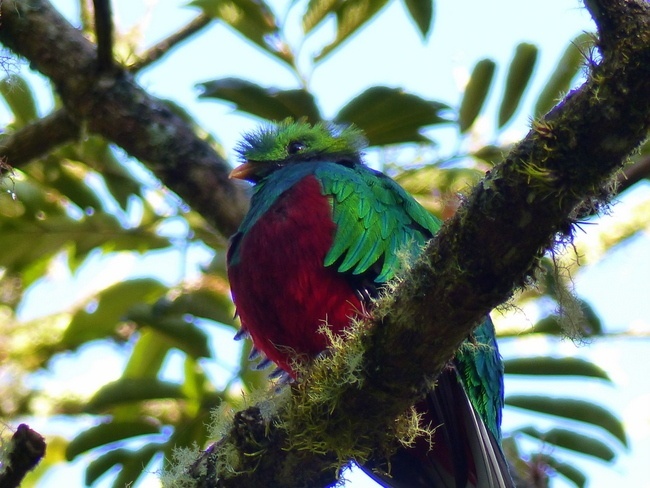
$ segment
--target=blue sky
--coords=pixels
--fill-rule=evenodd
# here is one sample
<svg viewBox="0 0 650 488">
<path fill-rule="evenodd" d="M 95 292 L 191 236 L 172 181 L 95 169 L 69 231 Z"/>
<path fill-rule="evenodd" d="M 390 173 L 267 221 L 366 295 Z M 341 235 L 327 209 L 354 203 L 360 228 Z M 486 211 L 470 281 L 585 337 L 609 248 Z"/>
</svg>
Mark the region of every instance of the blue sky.
<svg viewBox="0 0 650 488">
<path fill-rule="evenodd" d="M 490 102 L 490 116 L 480 122 L 488 135 L 492 132 L 506 68 L 517 43 L 524 41 L 540 46 L 540 59 L 527 103 L 503 136 L 515 140 L 525 134 L 531 105 L 568 41 L 581 32 L 592 30 L 593 26 L 586 11 L 575 0 L 550 0 L 546 2 L 523 2 L 519 0 L 499 0 L 491 2 L 437 0 L 435 24 L 430 42 L 422 44 L 400 2 L 395 2 L 370 25 L 310 74 L 310 84 L 326 116 L 331 116 L 352 97 L 375 84 L 394 86 L 454 105 L 459 102 L 462 81 L 478 58 L 491 57 L 497 61 L 499 83 Z M 596 400 L 611 408 L 624 418 L 629 430 L 632 449 L 619 457 L 614 468 L 587 461 L 576 461 L 590 474 L 591 488 L 615 486 L 647 486 L 645 465 L 640 460 L 650 459 L 650 385 L 644 373 L 649 367 L 644 352 L 648 347 L 648 339 L 615 338 L 578 348 L 569 341 L 558 342 L 532 338 L 517 344 L 507 343 L 502 347 L 506 354 L 557 354 L 576 355 L 594 360 L 611 374 L 616 384 L 610 387 L 597 382 L 580 384 L 577 392 L 575 383 L 541 383 L 534 387 L 544 393 L 576 393 Z M 214 25 L 172 53 L 168 58 L 140 75 L 138 81 L 153 94 L 174 100 L 187 107 L 205 129 L 216 135 L 229 155 L 243 132 L 256 126 L 257 121 L 233 112 L 227 105 L 197 98 L 196 83 L 217 78 L 236 76 L 284 88 L 296 87 L 296 80 L 290 72 L 221 25 Z M 642 290 L 648 275 L 648 236 L 644 234 L 576 275 L 577 291 L 592 303 L 604 319 L 608 330 L 627 330 L 631 324 L 647 332 L 650 312 Z M 125 31 L 146 17 L 149 25 L 142 33 L 146 45 L 152 44 L 191 19 L 197 12 L 178 1 L 157 2 L 148 14 L 147 7 L 152 2 L 117 0 L 114 5 L 118 30 Z M 115 270 L 125 276 L 149 271 L 155 266 L 124 257 L 104 279 L 115 279 Z M 303 47 L 302 65 L 307 66 L 309 53 L 316 51 L 332 33 L 331 25 L 321 29 Z M 637 200 L 648 199 L 647 187 L 613 208 L 612 219 L 623 216 Z M 43 294 L 35 297 L 25 314 L 41 315 L 48 306 L 61 305 L 50 295 L 49 304 Z M 178 269 L 196 269 L 195 265 L 208 259 L 208 254 L 192 256 L 193 262 L 167 266 L 170 272 L 166 279 L 178 280 Z M 119 376 L 121 360 L 107 353 L 103 372 L 111 380 L 110 368 Z M 48 480 L 46 486 L 56 486 L 56 480 L 70 480 L 81 476 L 81 467 L 78 462 L 76 468 Z M 53 2 L 74 20 L 76 1 L 59 0 Z M 347 486 L 356 488 L 377 485 L 353 473 Z M 508 412 L 504 420 L 506 428 L 518 425 L 523 419 L 515 412 Z M 531 385 L 523 381 L 512 381 L 509 392 L 530 391 Z M 445 150 L 445 141 L 455 141 L 455 135 L 450 128 L 439 133 Z M 85 279 L 98 278 L 97 270 L 104 270 L 98 262 Z M 69 373 L 75 366 L 62 363 L 57 368 Z M 139 486 L 157 486 L 152 477 Z M 298 7 L 288 18 L 295 22 L 300 11 Z M 296 40 L 298 30 L 290 29 L 291 38 Z M 587 233 L 596 232 L 593 226 L 586 226 Z M 85 353 L 90 357 L 96 352 L 91 349 Z M 107 479 L 100 486 L 110 486 Z M 559 481 L 554 486 L 568 486 Z"/>
</svg>

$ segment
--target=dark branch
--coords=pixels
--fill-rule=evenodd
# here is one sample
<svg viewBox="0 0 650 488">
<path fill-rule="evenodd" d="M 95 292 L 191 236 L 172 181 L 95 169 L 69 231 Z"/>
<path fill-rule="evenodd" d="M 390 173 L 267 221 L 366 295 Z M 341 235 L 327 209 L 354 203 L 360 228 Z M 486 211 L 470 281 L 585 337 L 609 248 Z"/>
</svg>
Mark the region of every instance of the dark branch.
<svg viewBox="0 0 650 488">
<path fill-rule="evenodd" d="M 111 5 L 110 0 L 93 0 L 94 8 L 95 31 L 97 44 L 97 67 L 99 72 L 111 72 L 114 66 L 113 49 L 113 26 Z"/>
<path fill-rule="evenodd" d="M 136 72 L 157 61 L 169 52 L 173 48 L 180 43 L 198 32 L 210 23 L 212 19 L 205 14 L 201 14 L 179 30 L 150 48 L 137 60 L 126 68 L 131 72 Z"/>
<path fill-rule="evenodd" d="M 617 189 L 620 193 L 624 191 L 635 184 L 644 179 L 650 178 L 650 155 L 646 155 L 634 163 L 624 168 L 624 170 L 617 175 Z"/>
<path fill-rule="evenodd" d="M 57 147 L 75 140 L 79 135 L 79 127 L 70 117 L 65 109 L 60 109 L 44 118 L 36 120 L 18 131 L 7 135 L 0 140 L 0 155 L 11 167 L 19 167 L 27 163 L 31 160 L 49 153 Z"/>
<path fill-rule="evenodd" d="M 5 488 L 15 488 L 19 487 L 23 479 L 29 471 L 35 468 L 44 456 L 46 449 L 46 444 L 44 438 L 25 424 L 20 424 L 12 437 L 10 445 L 5 447 L 10 452 L 7 465 L 0 476 L 0 487 Z"/>
<path fill-rule="evenodd" d="M 45 0 L 16 1 L 4 0 L 1 4 L 0 42 L 16 53 L 29 59 L 32 67 L 51 79 L 71 119 L 77 124 L 117 144 L 149 167 L 162 182 L 175 192 L 226 237 L 234 233 L 247 207 L 245 191 L 228 180 L 229 166 L 209 143 L 199 138 L 187 122 L 164 103 L 142 90 L 128 73 L 117 69 L 112 73 L 98 73 L 98 58 L 95 46 L 73 27 Z"/>
</svg>

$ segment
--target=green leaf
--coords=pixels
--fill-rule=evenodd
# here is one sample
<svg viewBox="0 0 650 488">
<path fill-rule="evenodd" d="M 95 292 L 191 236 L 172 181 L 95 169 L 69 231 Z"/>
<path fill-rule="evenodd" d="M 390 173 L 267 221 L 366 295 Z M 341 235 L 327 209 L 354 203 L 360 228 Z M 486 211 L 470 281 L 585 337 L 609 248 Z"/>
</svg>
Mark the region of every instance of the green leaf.
<svg viewBox="0 0 650 488">
<path fill-rule="evenodd" d="M 611 461 L 615 457 L 615 453 L 608 445 L 601 441 L 592 437 L 583 435 L 569 430 L 557 428 L 542 432 L 533 427 L 524 427 L 516 431 L 535 438 L 547 443 L 553 444 L 560 447 L 578 452 L 607 461 Z"/>
<path fill-rule="evenodd" d="M 481 110 L 484 104 L 494 76 L 496 65 L 494 61 L 490 59 L 481 59 L 474 67 L 463 96 L 459 111 L 458 119 L 459 129 L 461 133 L 465 132 L 471 127 Z"/>
<path fill-rule="evenodd" d="M 134 485 L 135 481 L 145 472 L 148 465 L 151 461 L 154 455 L 160 450 L 162 446 L 154 444 L 154 445 L 145 446 L 125 457 L 122 463 L 122 468 L 119 472 L 112 486 L 114 488 L 130 487 Z"/>
<path fill-rule="evenodd" d="M 194 357 L 210 357 L 211 355 L 208 336 L 202 329 L 195 325 L 187 322 L 184 318 L 173 316 L 161 316 L 155 313 L 152 313 L 149 307 L 138 307 L 131 310 L 128 316 L 129 320 L 134 321 L 141 325 L 149 326 L 167 340 L 172 346 L 181 350 Z"/>
<path fill-rule="evenodd" d="M 156 378 L 167 354 L 171 346 L 169 342 L 153 331 L 149 330 L 141 330 L 139 338 L 134 346 L 126 366 L 123 373 L 123 378 Z"/>
<path fill-rule="evenodd" d="M 434 13 L 434 0 L 403 0 L 405 5 L 406 6 L 411 17 L 419 28 L 423 38 L 426 38 L 430 32 L 433 23 Z"/>
<path fill-rule="evenodd" d="M 371 146 L 411 142 L 431 142 L 421 134 L 420 130 L 427 126 L 450 122 L 440 114 L 450 107 L 440 102 L 427 100 L 399 89 L 379 86 L 370 88 L 352 100 L 339 111 L 334 120 L 339 123 L 352 123 L 364 131 Z"/>
<path fill-rule="evenodd" d="M 179 399 L 185 397 L 180 384 L 149 378 L 133 378 L 123 377 L 123 378 L 107 384 L 100 388 L 93 396 L 87 404 L 87 411 L 92 412 L 98 412 L 106 409 L 121 403 L 131 403 L 154 399 L 169 398 Z"/>
<path fill-rule="evenodd" d="M 151 303 L 161 297 L 167 290 L 166 286 L 154 279 L 144 278 L 129 280 L 113 285 L 100 292 L 95 298 L 97 307 L 91 312 L 80 310 L 75 314 L 64 335 L 63 341 L 70 349 L 89 341 L 112 336 L 118 323 L 124 320 L 130 308 L 141 302 Z"/>
<path fill-rule="evenodd" d="M 340 0 L 310 0 L 302 20 L 303 32 L 308 33 L 315 27 L 329 14 L 335 12 L 340 3 Z"/>
<path fill-rule="evenodd" d="M 195 444 L 201 446 L 205 444 L 208 439 L 208 430 L 207 426 L 211 424 L 210 411 L 207 409 L 201 409 L 195 416 L 189 417 L 184 417 L 176 426 L 173 433 L 168 442 L 165 451 L 165 459 L 172 459 L 171 453 L 178 446 L 188 447 Z"/>
<path fill-rule="evenodd" d="M 293 67 L 294 57 L 289 47 L 280 37 L 280 30 L 273 12 L 263 0 L 192 0 L 189 5 L 201 8 L 209 16 L 220 19 L 267 52 L 277 57 Z"/>
<path fill-rule="evenodd" d="M 533 333 L 546 334 L 560 336 L 566 335 L 563 329 L 559 315 L 552 314 L 539 320 L 538 322 L 534 324 L 533 329 Z"/>
<path fill-rule="evenodd" d="M 600 406 L 590 402 L 571 398 L 555 398 L 543 396 L 525 395 L 514 395 L 506 397 L 505 403 L 510 406 L 588 423 L 601 428 L 605 430 L 621 441 L 622 444 L 627 447 L 627 440 L 624 428 L 620 420 L 614 416 L 611 412 Z"/>
<path fill-rule="evenodd" d="M 90 462 L 87 467 L 85 473 L 85 482 L 86 486 L 90 486 L 92 484 L 100 477 L 115 465 L 120 465 L 125 461 L 126 455 L 131 452 L 126 449 L 113 449 L 101 455 L 96 459 Z"/>
<path fill-rule="evenodd" d="M 533 357 L 504 360 L 505 374 L 556 376 L 580 376 L 600 378 L 611 382 L 611 380 L 605 371 L 593 363 L 579 358 L 567 357 L 557 358 L 545 356 Z"/>
<path fill-rule="evenodd" d="M 76 436 L 68 445 L 66 451 L 66 460 L 71 461 L 79 455 L 94 448 L 137 436 L 156 434 L 160 433 L 160 426 L 146 420 L 135 420 L 131 421 L 111 421 L 102 423 L 88 429 Z"/>
<path fill-rule="evenodd" d="M 565 95 L 568 91 L 572 82 L 585 60 L 585 52 L 594 44 L 594 38 L 592 34 L 582 33 L 571 41 L 570 45 L 566 49 L 557 64 L 551 76 L 544 86 L 537 100 L 534 110 L 534 115 L 537 117 L 544 115 L 556 104 L 559 98 Z"/>
<path fill-rule="evenodd" d="M 339 3 L 336 10 L 337 26 L 337 32 L 335 40 L 328 44 L 323 49 L 315 58 L 316 62 L 321 61 L 338 47 L 350 36 L 377 14 L 381 8 L 385 6 L 388 0 L 348 0 Z"/>
<path fill-rule="evenodd" d="M 208 319 L 228 325 L 235 325 L 234 314 L 234 306 L 230 297 L 229 291 L 225 286 L 222 290 L 209 287 L 204 287 L 194 290 L 188 291 L 178 296 L 171 302 L 162 304 L 164 314 L 168 315 L 175 314 L 190 314 L 194 316 Z"/>
<path fill-rule="evenodd" d="M 172 318 L 157 320 L 152 320 L 148 325 L 171 341 L 172 345 L 180 349 L 190 355 L 197 358 L 202 357 L 211 357 L 211 351 L 209 345 L 209 339 L 206 333 L 200 328 L 194 324 L 188 323 L 182 319 Z"/>
<path fill-rule="evenodd" d="M 109 192 L 122 209 L 126 210 L 129 199 L 133 196 L 141 194 L 141 184 L 136 178 L 131 171 L 116 154 L 108 142 L 99 136 L 91 136 L 81 144 L 63 146 L 57 153 L 61 157 L 71 161 L 76 161 L 80 162 L 96 171 L 95 176 L 100 176 Z"/>
<path fill-rule="evenodd" d="M 563 476 L 575 484 L 578 488 L 584 488 L 587 483 L 587 478 L 582 472 L 573 466 L 559 461 L 551 456 L 540 454 L 535 457 L 535 461 L 539 462 L 539 461 L 543 462 L 549 466 L 559 474 Z"/>
<path fill-rule="evenodd" d="M 59 158 L 48 158 L 49 160 L 44 166 L 43 183 L 55 189 L 82 210 L 89 209 L 100 209 L 104 208 L 102 200 L 95 190 L 86 184 L 86 178 L 91 172 L 87 166 L 75 161 L 63 160 Z"/>
<path fill-rule="evenodd" d="M 538 55 L 538 49 L 535 45 L 526 43 L 520 43 L 517 47 L 512 61 L 511 61 L 507 75 L 504 94 L 500 106 L 498 118 L 498 127 L 501 128 L 511 119 L 519 106 L 523 94 L 529 83 Z"/>
<path fill-rule="evenodd" d="M 504 155 L 509 152 L 509 147 L 499 146 L 489 144 L 471 153 L 471 156 L 486 162 L 492 165 L 496 165 L 504 159 Z"/>
<path fill-rule="evenodd" d="M 88 486 L 92 484 L 100 477 L 115 465 L 121 465 L 122 468 L 113 486 L 120 487 L 130 486 L 144 470 L 151 460 L 154 455 L 164 447 L 164 444 L 154 443 L 145 446 L 138 450 L 120 449 L 111 450 L 103 454 L 91 462 L 86 469 L 85 476 L 85 484 Z M 123 476 L 122 473 L 126 471 L 128 476 Z"/>
<path fill-rule="evenodd" d="M 9 206 L 16 207 L 20 206 L 23 210 L 13 211 L 11 216 L 20 217 L 37 223 L 44 222 L 47 218 L 56 216 L 70 219 L 65 212 L 63 205 L 64 201 L 61 197 L 46 186 L 36 181 L 21 174 L 16 177 L 11 183 L 7 184 L 12 193 L 11 197 L 3 192 L 3 203 Z M 3 209 L 3 213 L 11 212 L 11 210 Z"/>
<path fill-rule="evenodd" d="M 264 88 L 254 83 L 238 78 L 227 78 L 206 82 L 198 85 L 203 91 L 199 97 L 204 98 L 215 98 L 235 103 L 236 109 L 269 120 L 282 120 L 288 117 L 297 119 L 305 116 L 310 123 L 321 121 L 321 116 L 312 94 L 303 89 L 289 90 L 282 90 L 274 88 Z"/>
<path fill-rule="evenodd" d="M 25 79 L 19 75 L 15 74 L 11 74 L 0 81 L 0 94 L 5 100 L 14 117 L 14 128 L 18 129 L 24 126 L 28 123 L 38 118 L 38 113 L 35 98 L 29 85 Z"/>
</svg>

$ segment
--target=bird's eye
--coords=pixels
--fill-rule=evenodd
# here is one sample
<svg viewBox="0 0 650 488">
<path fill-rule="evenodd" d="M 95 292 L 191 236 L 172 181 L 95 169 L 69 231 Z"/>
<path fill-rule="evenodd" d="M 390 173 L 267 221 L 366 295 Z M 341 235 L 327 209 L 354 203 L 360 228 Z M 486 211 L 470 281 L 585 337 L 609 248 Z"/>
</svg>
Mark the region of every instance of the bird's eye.
<svg viewBox="0 0 650 488">
<path fill-rule="evenodd" d="M 287 152 L 292 155 L 298 153 L 302 151 L 306 148 L 305 144 L 299 141 L 293 141 L 288 144 L 287 148 Z"/>
</svg>

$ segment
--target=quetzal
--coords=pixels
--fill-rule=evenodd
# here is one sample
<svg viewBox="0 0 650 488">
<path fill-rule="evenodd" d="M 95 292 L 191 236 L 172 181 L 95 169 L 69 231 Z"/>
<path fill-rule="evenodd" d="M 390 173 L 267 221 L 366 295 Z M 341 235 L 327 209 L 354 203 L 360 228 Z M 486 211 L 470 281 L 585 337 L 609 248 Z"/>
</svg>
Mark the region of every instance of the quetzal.
<svg viewBox="0 0 650 488">
<path fill-rule="evenodd" d="M 355 127 L 287 120 L 246 135 L 237 150 L 244 163 L 233 170 L 230 176 L 254 183 L 251 207 L 237 233 L 231 239 L 228 255 L 228 272 L 233 298 L 242 326 L 241 333 L 250 335 L 255 349 L 294 378 L 293 362 L 312 358 L 328 349 L 327 337 L 318 329 L 326 324 L 336 333 L 349 325 L 351 319 L 370 309 L 380 287 L 394 276 L 404 256 L 415 255 L 442 225 L 391 178 L 362 164 L 362 151 L 366 144 L 363 134 Z M 384 486 L 407 487 L 513 487 L 499 444 L 503 396 L 502 367 L 492 323 L 488 318 L 469 338 L 439 378 L 436 387 L 416 407 L 435 430 L 432 449 L 426 441 L 400 450 L 387 462 L 371 462 L 362 468 Z"/>
</svg>

